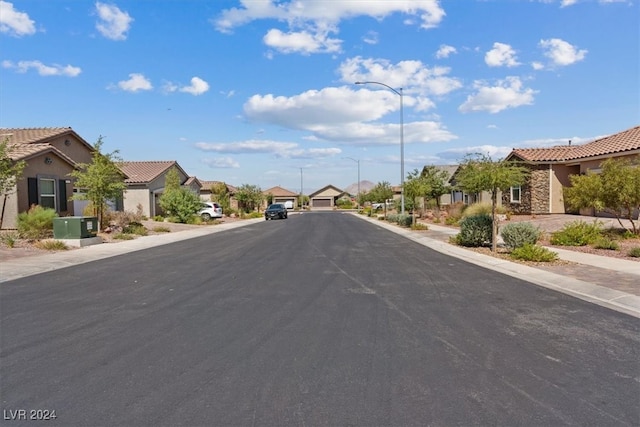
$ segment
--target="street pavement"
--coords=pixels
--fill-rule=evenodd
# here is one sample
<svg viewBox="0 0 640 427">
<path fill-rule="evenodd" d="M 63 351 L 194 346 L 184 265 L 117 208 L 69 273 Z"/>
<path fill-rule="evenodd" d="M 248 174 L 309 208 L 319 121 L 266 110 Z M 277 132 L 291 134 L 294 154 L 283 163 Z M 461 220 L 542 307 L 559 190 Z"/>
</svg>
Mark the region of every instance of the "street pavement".
<svg viewBox="0 0 640 427">
<path fill-rule="evenodd" d="M 403 236 L 422 245 L 459 259 L 514 277 L 588 301 L 595 304 L 640 318 L 640 262 L 631 261 L 553 248 L 560 258 L 571 263 L 553 267 L 539 266 L 534 267 L 486 255 L 447 243 L 449 238 L 457 233 L 457 229 L 429 224 L 429 231 L 415 231 L 397 226 L 374 218 L 353 214 L 359 218 Z M 0 283 L 69 266 L 196 237 L 244 226 L 264 220 L 261 218 L 212 226 L 205 226 L 175 233 L 140 237 L 134 240 L 121 242 L 114 244 L 100 244 L 65 252 L 58 252 L 13 259 L 3 260 L 0 269 Z M 557 227 L 560 222 L 552 225 Z"/>
</svg>

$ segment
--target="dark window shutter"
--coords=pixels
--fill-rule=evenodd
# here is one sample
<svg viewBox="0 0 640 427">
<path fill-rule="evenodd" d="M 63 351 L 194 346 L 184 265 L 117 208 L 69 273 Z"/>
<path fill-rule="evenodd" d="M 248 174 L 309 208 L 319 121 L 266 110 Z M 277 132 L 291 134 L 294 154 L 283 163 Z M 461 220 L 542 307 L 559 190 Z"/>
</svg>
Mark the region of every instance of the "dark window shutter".
<svg viewBox="0 0 640 427">
<path fill-rule="evenodd" d="M 59 181 L 58 179 L 59 187 L 59 210 L 60 212 L 68 210 L 67 201 L 66 180 L 62 179 L 60 179 Z"/>
<path fill-rule="evenodd" d="M 28 178 L 28 200 L 29 208 L 33 205 L 37 205 L 38 203 L 38 189 L 37 178 Z"/>
</svg>

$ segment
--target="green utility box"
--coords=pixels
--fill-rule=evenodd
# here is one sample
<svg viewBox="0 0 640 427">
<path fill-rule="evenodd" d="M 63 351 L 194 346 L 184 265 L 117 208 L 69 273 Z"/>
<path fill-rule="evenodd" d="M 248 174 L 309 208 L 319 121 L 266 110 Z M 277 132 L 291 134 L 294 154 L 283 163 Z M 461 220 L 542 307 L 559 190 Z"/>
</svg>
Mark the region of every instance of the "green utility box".
<svg viewBox="0 0 640 427">
<path fill-rule="evenodd" d="M 54 238 L 59 239 L 79 239 L 97 237 L 98 225 L 97 217 L 91 217 L 71 216 L 69 217 L 59 217 L 53 219 L 53 226 Z"/>
</svg>

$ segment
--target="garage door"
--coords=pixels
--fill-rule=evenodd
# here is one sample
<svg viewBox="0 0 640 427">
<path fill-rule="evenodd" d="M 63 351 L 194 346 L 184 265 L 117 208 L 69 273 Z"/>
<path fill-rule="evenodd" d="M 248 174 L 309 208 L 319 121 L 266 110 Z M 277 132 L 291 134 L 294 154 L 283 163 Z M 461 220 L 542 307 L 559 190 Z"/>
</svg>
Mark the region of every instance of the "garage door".
<svg viewBox="0 0 640 427">
<path fill-rule="evenodd" d="M 331 199 L 312 199 L 312 206 L 315 207 L 331 207 Z"/>
</svg>

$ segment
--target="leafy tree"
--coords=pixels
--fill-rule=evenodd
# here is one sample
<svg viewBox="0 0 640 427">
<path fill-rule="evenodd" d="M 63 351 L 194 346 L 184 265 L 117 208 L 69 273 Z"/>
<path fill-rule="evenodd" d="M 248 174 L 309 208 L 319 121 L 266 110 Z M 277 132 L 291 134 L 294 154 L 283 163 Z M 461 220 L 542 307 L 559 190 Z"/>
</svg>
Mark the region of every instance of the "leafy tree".
<svg viewBox="0 0 640 427">
<path fill-rule="evenodd" d="M 121 198 L 126 188 L 123 174 L 118 165 L 122 161 L 118 154 L 118 149 L 111 153 L 102 153 L 102 137 L 99 138 L 95 145 L 91 163 L 81 163 L 77 165 L 77 169 L 69 173 L 75 180 L 75 186 L 84 189 L 84 193 L 75 193 L 72 198 L 76 200 L 89 200 L 93 208 L 93 213 L 97 216 L 100 226 L 104 225 L 106 205 L 107 200 L 113 200 Z"/>
<path fill-rule="evenodd" d="M 259 186 L 246 184 L 242 184 L 238 189 L 236 193 L 236 197 L 242 209 L 247 213 L 253 211 L 263 202 L 264 196 Z"/>
<path fill-rule="evenodd" d="M 449 192 L 449 186 L 447 182 L 448 176 L 447 172 L 436 167 L 437 166 L 430 165 L 423 168 L 421 175 L 428 185 L 429 189 L 426 194 L 427 200 L 435 199 L 437 208 L 436 215 L 439 219 L 441 205 L 440 200 L 441 196 Z"/>
<path fill-rule="evenodd" d="M 368 194 L 371 199 L 370 202 L 379 202 L 383 203 L 384 209 L 384 216 L 386 219 L 387 211 L 387 205 L 386 201 L 393 198 L 393 189 L 390 183 L 386 181 L 382 181 L 384 182 L 380 182 L 373 187 Z"/>
<path fill-rule="evenodd" d="M 0 144 L 0 193 L 3 196 L 2 207 L 0 214 L 0 229 L 2 226 L 6 203 L 8 197 L 14 190 L 16 182 L 21 176 L 26 165 L 27 164 L 23 161 L 14 162 L 9 156 L 9 149 L 8 138 L 5 138 Z"/>
<path fill-rule="evenodd" d="M 169 170 L 165 176 L 164 192 L 168 192 L 178 190 L 181 188 L 180 176 L 178 171 L 175 166 Z"/>
<path fill-rule="evenodd" d="M 635 234 L 640 234 L 640 230 L 633 217 L 634 212 L 640 208 L 640 161 L 636 159 L 635 163 L 627 159 L 608 159 L 601 164 L 601 173 L 597 174 L 590 171 L 585 175 L 571 175 L 570 179 L 572 186 L 565 189 L 565 196 L 569 206 L 576 209 L 593 207 L 597 210 L 604 211 L 614 215 L 622 227 L 626 228 L 622 223 L 621 218 L 629 219 L 631 226 L 631 231 Z"/>
<path fill-rule="evenodd" d="M 227 212 L 231 208 L 230 199 L 230 195 L 226 183 L 222 182 L 218 182 L 211 185 L 211 201 L 217 202 L 223 208 L 223 212 Z"/>
<path fill-rule="evenodd" d="M 475 153 L 467 156 L 461 164 L 456 174 L 455 180 L 458 188 L 469 193 L 478 193 L 484 191 L 491 193 L 492 207 L 492 251 L 496 252 L 497 244 L 497 221 L 496 216 L 497 196 L 499 191 L 506 191 L 512 186 L 521 185 L 525 182 L 529 174 L 529 170 L 515 162 L 501 160 L 497 161 L 492 160 L 488 155 Z"/>
<path fill-rule="evenodd" d="M 413 210 L 412 220 L 412 224 L 415 225 L 416 212 L 415 212 L 418 206 L 418 199 L 426 197 L 431 190 L 429 184 L 424 176 L 416 169 L 412 170 L 408 175 L 404 185 L 404 190 L 406 198 L 405 203 L 409 201 L 408 205 L 409 210 Z"/>
<path fill-rule="evenodd" d="M 162 209 L 169 215 L 175 218 L 181 223 L 186 223 L 192 220 L 193 216 L 201 207 L 202 203 L 198 195 L 191 190 L 180 185 L 180 177 L 176 168 L 172 167 L 167 173 L 165 179 L 165 186 L 163 194 L 160 196 L 159 203 Z"/>
</svg>

